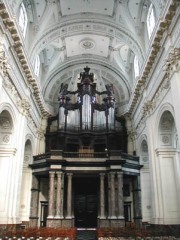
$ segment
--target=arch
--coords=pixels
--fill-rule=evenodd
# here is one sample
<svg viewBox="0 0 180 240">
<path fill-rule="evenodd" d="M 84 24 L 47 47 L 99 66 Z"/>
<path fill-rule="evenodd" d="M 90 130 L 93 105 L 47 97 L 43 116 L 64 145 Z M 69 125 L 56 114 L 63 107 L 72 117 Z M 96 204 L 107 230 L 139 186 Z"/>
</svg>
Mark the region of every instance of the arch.
<svg viewBox="0 0 180 240">
<path fill-rule="evenodd" d="M 32 147 L 32 152 L 35 152 L 33 151 L 34 149 L 33 148 L 34 144 L 34 140 L 32 135 L 31 134 L 27 134 L 25 138 L 25 144 L 28 139 L 31 143 Z"/>
<path fill-rule="evenodd" d="M 118 96 L 115 96 L 117 100 L 121 100 L 118 102 L 122 104 L 129 102 L 130 92 L 130 87 L 128 83 L 118 71 L 114 68 L 109 66 L 108 64 L 102 63 L 96 60 L 97 61 L 91 62 L 93 61 L 89 61 L 88 66 L 92 69 L 93 73 L 94 71 L 98 72 L 98 66 L 101 66 L 101 72 L 100 76 L 101 82 L 105 82 L 104 81 L 112 83 L 115 87 L 115 92 Z M 46 101 L 50 99 L 51 103 L 52 103 L 56 98 L 57 100 L 60 83 L 65 82 L 70 82 L 70 80 L 74 75 L 73 73 L 78 71 L 79 68 L 79 73 L 81 72 L 87 63 L 86 64 L 86 60 L 81 62 L 77 63 L 72 66 L 71 64 L 67 64 L 66 68 L 62 67 L 59 68 L 59 70 L 49 77 L 43 89 L 43 94 Z M 68 72 L 67 74 L 67 70 L 68 68 Z M 76 66 L 76 68 L 73 67 Z"/>
<path fill-rule="evenodd" d="M 12 122 L 12 128 L 13 130 L 16 123 L 16 115 L 13 108 L 12 107 L 9 103 L 2 103 L 4 104 L 0 105 L 0 115 L 3 111 L 7 111 L 10 115 Z"/>
<path fill-rule="evenodd" d="M 170 111 L 166 110 L 166 112 L 165 110 L 161 116 L 159 124 L 159 133 L 158 146 L 161 147 L 175 147 L 176 139 L 176 131 L 174 118 Z"/>
<path fill-rule="evenodd" d="M 24 154 L 23 168 L 28 168 L 29 164 L 33 163 L 32 162 L 32 145 L 30 140 L 28 138 L 25 143 Z"/>
<path fill-rule="evenodd" d="M 24 147 L 24 156 L 22 174 L 21 188 L 20 205 L 20 213 L 21 221 L 29 221 L 30 207 L 30 203 L 31 187 L 32 175 L 32 171 L 30 167 L 29 166 L 33 161 L 32 147 L 32 143 L 28 135 L 26 138 L 26 141 Z"/>
<path fill-rule="evenodd" d="M 172 221 L 174 223 L 179 221 L 179 198 L 178 194 L 179 184 L 177 184 L 179 181 L 177 177 L 179 174 L 179 153 L 176 147 L 176 130 L 174 114 L 174 109 L 170 104 L 166 103 L 161 108 L 159 112 L 156 117 L 157 123 L 155 128 L 156 134 L 156 156 L 155 158 L 156 176 L 160 184 L 159 183 L 160 188 L 156 190 L 160 197 L 157 201 L 159 205 L 161 217 L 163 218 L 163 221 L 168 223 Z"/>
<path fill-rule="evenodd" d="M 148 144 L 147 137 L 144 133 L 140 138 L 138 146 L 139 146 L 138 153 L 140 157 L 140 161 L 144 164 L 147 164 L 149 161 L 149 155 Z"/>
<path fill-rule="evenodd" d="M 13 144 L 12 143 L 13 125 L 14 127 L 11 115 L 8 110 L 3 110 L 0 114 L 0 144 L 5 145 Z"/>
<path fill-rule="evenodd" d="M 140 172 L 141 180 L 141 187 L 143 188 L 142 197 L 142 212 L 143 220 L 144 222 L 148 222 L 151 220 L 152 214 L 152 186 L 150 170 L 149 165 L 149 154 L 147 137 L 144 133 L 140 138 L 139 143 L 139 151 L 140 161 L 143 167 L 142 167 Z"/>
<path fill-rule="evenodd" d="M 174 116 L 174 109 L 172 105 L 168 103 L 166 103 L 162 105 L 158 112 L 156 117 L 155 122 L 156 123 L 154 127 L 154 132 L 156 133 L 155 140 L 155 145 L 157 149 L 159 147 L 158 143 L 159 139 L 159 130 L 160 120 L 162 116 L 165 111 L 169 111 L 172 114 L 173 118 L 174 119 L 175 119 Z"/>
</svg>

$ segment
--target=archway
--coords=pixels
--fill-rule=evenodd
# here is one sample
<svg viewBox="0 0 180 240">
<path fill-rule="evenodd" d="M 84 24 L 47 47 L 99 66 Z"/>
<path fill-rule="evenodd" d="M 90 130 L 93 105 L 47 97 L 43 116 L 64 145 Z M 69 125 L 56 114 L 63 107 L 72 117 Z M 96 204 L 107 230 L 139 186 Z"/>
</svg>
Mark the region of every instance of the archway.
<svg viewBox="0 0 180 240">
<path fill-rule="evenodd" d="M 142 202 L 142 215 L 143 217 L 142 221 L 145 222 L 150 222 L 152 215 L 152 192 L 151 181 L 149 157 L 149 153 L 147 140 L 146 136 L 143 136 L 143 140 L 141 141 L 140 148 L 140 161 L 142 166 L 144 166 L 141 169 L 141 187 L 143 190 L 141 194 Z"/>
<path fill-rule="evenodd" d="M 162 218 L 162 223 L 167 224 L 180 224 L 179 216 L 180 212 L 179 207 L 179 193 L 180 189 L 179 178 L 179 170 L 180 172 L 179 165 L 178 152 L 176 146 L 176 128 L 174 118 L 170 111 L 167 110 L 162 113 L 160 119 L 158 131 L 158 147 L 156 151 L 157 155 L 156 163 L 157 169 L 157 173 L 156 173 L 158 181 L 160 181 L 156 183 L 159 185 L 159 203 L 161 206 L 160 218 Z"/>
<path fill-rule="evenodd" d="M 20 207 L 20 214 L 21 220 L 22 222 L 26 222 L 29 221 L 30 207 L 30 202 L 31 188 L 32 172 L 30 168 L 29 169 L 29 164 L 33 163 L 32 162 L 32 145 L 30 140 L 28 139 L 25 144 L 24 153 L 23 169 L 22 176 L 21 192 Z"/>
<path fill-rule="evenodd" d="M 10 207 L 13 200 L 12 194 L 13 184 L 14 178 L 13 180 L 14 175 L 13 168 L 13 159 L 14 151 L 12 147 L 13 137 L 13 123 L 11 115 L 8 110 L 3 110 L 0 114 L 0 184 L 0 216 L 0 223 L 9 222 L 10 223 L 12 219 L 10 219 L 12 212 L 10 212 Z"/>
</svg>

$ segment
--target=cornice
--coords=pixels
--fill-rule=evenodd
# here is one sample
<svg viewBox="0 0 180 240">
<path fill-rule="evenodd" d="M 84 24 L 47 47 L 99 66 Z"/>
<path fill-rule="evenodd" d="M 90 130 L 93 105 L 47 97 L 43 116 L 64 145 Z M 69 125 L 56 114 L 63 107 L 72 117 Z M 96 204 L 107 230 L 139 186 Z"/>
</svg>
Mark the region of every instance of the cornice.
<svg viewBox="0 0 180 240">
<path fill-rule="evenodd" d="M 46 109 L 45 104 L 38 86 L 37 81 L 33 76 L 33 73 L 31 72 L 30 65 L 28 62 L 27 56 L 26 55 L 23 49 L 23 46 L 21 38 L 17 30 L 14 20 L 13 20 L 8 12 L 4 3 L 0 2 L 0 15 L 4 24 L 6 28 L 9 32 L 11 36 L 13 41 L 13 45 L 15 52 L 16 52 L 23 71 L 25 73 L 26 79 L 28 83 L 31 87 L 33 91 L 34 96 L 37 104 L 43 117 L 47 117 L 51 115 L 50 114 Z"/>
<path fill-rule="evenodd" d="M 25 116 L 26 116 L 28 125 L 30 129 L 31 129 L 33 133 L 38 133 L 37 137 L 41 138 L 43 137 L 39 134 L 40 130 L 38 127 L 33 115 L 31 111 L 31 107 L 30 100 L 27 98 L 21 96 L 18 91 L 12 80 L 13 78 L 10 66 L 8 64 L 8 60 L 7 60 L 5 52 L 2 46 L 0 48 L 0 74 L 1 74 L 3 79 L 2 83 L 5 90 L 17 108 L 20 113 Z"/>
<path fill-rule="evenodd" d="M 141 92 L 144 87 L 149 74 L 153 67 L 153 63 L 154 63 L 157 56 L 161 48 L 161 44 L 160 43 L 163 37 L 163 35 L 169 28 L 172 20 L 175 14 L 177 7 L 179 4 L 180 3 L 179 0 L 172 0 L 168 10 L 164 18 L 164 20 L 160 21 L 158 30 L 157 31 L 154 38 L 152 45 L 152 49 L 147 60 L 147 62 L 141 75 L 140 78 L 139 78 L 134 90 L 134 94 L 132 94 L 132 97 L 130 101 L 129 106 L 128 113 L 131 114 L 137 106 L 138 101 L 141 96 Z M 148 105 L 144 106 L 146 108 L 144 109 L 149 109 L 149 103 L 148 101 Z"/>
</svg>

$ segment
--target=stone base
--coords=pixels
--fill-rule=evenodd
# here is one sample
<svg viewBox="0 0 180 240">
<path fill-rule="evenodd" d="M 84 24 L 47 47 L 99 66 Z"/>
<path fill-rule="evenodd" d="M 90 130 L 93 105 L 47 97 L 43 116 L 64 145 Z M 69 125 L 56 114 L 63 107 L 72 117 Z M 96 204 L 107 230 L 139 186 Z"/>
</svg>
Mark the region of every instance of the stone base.
<svg viewBox="0 0 180 240">
<path fill-rule="evenodd" d="M 125 225 L 125 220 L 123 219 L 98 219 L 98 227 L 103 228 L 112 227 L 110 228 L 115 228 L 124 227 Z"/>
<path fill-rule="evenodd" d="M 156 224 L 142 223 L 143 228 L 147 229 L 145 230 L 149 230 L 153 232 L 154 232 L 154 236 L 157 232 L 160 235 L 173 236 L 177 238 L 180 238 L 180 225 L 175 225 L 177 224 L 171 225 L 172 224 L 166 225 Z"/>
<path fill-rule="evenodd" d="M 12 231 L 20 230 L 25 228 L 24 225 L 25 224 L 0 224 L 0 232 L 1 234 L 1 230 Z M 29 226 L 28 222 L 26 222 L 26 227 Z"/>
<path fill-rule="evenodd" d="M 38 218 L 32 218 L 30 217 L 29 227 L 33 227 L 31 228 L 35 227 L 38 227 Z"/>
<path fill-rule="evenodd" d="M 74 219 L 65 219 L 51 218 L 47 218 L 46 225 L 47 227 L 58 228 L 70 228 L 74 227 Z"/>
</svg>

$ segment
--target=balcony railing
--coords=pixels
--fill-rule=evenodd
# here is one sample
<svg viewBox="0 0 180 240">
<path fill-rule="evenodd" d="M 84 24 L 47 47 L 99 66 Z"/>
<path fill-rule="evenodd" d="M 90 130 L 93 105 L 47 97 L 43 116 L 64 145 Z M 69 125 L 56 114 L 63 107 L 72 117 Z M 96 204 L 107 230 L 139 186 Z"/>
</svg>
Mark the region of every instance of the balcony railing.
<svg viewBox="0 0 180 240">
<path fill-rule="evenodd" d="M 113 150 L 104 152 L 94 152 L 90 150 L 85 150 L 77 152 L 65 152 L 61 150 L 53 150 L 50 152 L 34 156 L 34 162 L 45 159 L 50 159 L 51 157 L 53 158 L 54 156 L 58 157 L 58 156 L 65 159 L 66 158 L 108 158 L 110 159 L 116 157 L 126 160 L 129 160 L 139 163 L 139 157 L 130 155 L 127 154 L 117 150 Z"/>
<path fill-rule="evenodd" d="M 104 158 L 108 157 L 108 154 L 105 152 L 95 152 L 97 153 L 93 152 L 63 152 L 63 157 L 66 158 Z"/>
</svg>

